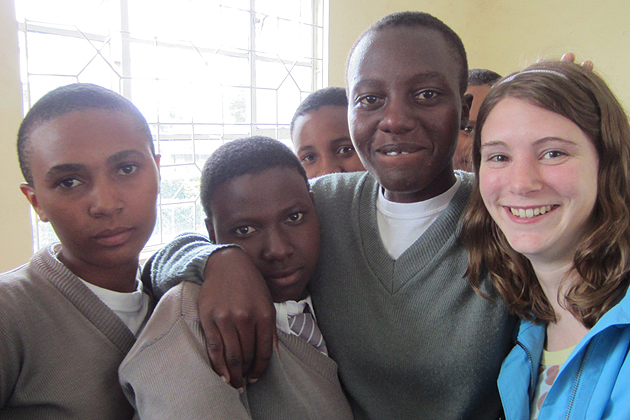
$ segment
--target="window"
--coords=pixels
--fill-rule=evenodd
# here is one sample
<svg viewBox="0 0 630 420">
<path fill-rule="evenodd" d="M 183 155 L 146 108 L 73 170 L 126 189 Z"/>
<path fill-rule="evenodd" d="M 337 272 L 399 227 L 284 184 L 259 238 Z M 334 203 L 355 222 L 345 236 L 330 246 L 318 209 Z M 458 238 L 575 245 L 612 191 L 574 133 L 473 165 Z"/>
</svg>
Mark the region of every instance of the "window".
<svg viewBox="0 0 630 420">
<path fill-rule="evenodd" d="M 324 86 L 324 16 L 322 0 L 16 0 L 16 11 L 19 30 L 21 69 L 25 111 L 44 94 L 55 87 L 76 82 L 95 83 L 121 93 L 137 105 L 150 124 L 157 152 L 161 154 L 161 171 L 162 181 L 157 226 L 148 244 L 149 251 L 167 242 L 181 231 L 205 232 L 204 216 L 198 193 L 200 172 L 207 157 L 223 142 L 250 135 L 265 135 L 289 143 L 289 123 L 294 111 L 305 95 Z M 57 239 L 49 225 L 38 221 L 33 212 L 34 248 L 37 249 Z"/>
</svg>

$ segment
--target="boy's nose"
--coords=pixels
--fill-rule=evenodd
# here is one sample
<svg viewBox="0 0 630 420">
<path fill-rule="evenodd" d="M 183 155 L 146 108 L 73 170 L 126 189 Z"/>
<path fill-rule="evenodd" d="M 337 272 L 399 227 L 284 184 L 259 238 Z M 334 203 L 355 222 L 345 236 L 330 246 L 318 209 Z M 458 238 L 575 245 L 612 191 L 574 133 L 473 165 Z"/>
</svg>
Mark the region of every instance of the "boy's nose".
<svg viewBox="0 0 630 420">
<path fill-rule="evenodd" d="M 401 134 L 413 130 L 416 125 L 416 121 L 411 112 L 410 106 L 405 99 L 401 99 L 391 98 L 393 99 L 388 99 L 384 109 L 385 114 L 379 124 L 379 129 L 382 131 L 397 134 Z"/>
<path fill-rule="evenodd" d="M 264 242 L 263 259 L 267 261 L 282 261 L 289 257 L 293 252 L 293 248 L 283 233 L 278 229 L 271 229 L 266 235 Z"/>
<path fill-rule="evenodd" d="M 106 216 L 110 216 L 117 212 L 119 212 L 124 206 L 117 188 L 113 185 L 107 182 L 99 182 L 94 185 L 91 194 L 91 199 L 89 211 L 93 217 Z"/>
</svg>

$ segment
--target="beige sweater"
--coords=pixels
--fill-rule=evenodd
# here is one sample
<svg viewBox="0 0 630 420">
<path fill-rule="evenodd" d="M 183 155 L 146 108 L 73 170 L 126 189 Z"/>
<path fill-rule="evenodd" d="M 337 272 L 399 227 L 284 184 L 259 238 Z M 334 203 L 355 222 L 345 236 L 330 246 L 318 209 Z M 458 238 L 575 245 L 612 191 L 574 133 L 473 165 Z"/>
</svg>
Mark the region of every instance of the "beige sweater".
<svg viewBox="0 0 630 420">
<path fill-rule="evenodd" d="M 351 411 L 339 384 L 336 363 L 299 337 L 278 331 L 279 352 L 274 352 L 270 366 L 263 377 L 257 382 L 248 386 L 242 395 L 219 378 L 211 369 L 201 329 L 197 308 L 197 300 L 200 286 L 189 282 L 183 282 L 167 293 L 161 300 L 138 341 L 120 367 L 120 380 L 126 395 L 136 405 L 141 419 L 187 420 L 202 419 L 230 420 L 249 419 L 291 420 L 295 419 L 334 420 L 352 419 Z"/>
<path fill-rule="evenodd" d="M 71 272 L 50 254 L 55 252 L 52 247 L 35 253 L 29 263 L 12 271 L 0 275 L 0 419 L 107 419 L 118 420 L 132 418 L 133 410 L 125 398 L 118 383 L 117 368 L 135 341 L 133 334 L 119 318 Z"/>
</svg>

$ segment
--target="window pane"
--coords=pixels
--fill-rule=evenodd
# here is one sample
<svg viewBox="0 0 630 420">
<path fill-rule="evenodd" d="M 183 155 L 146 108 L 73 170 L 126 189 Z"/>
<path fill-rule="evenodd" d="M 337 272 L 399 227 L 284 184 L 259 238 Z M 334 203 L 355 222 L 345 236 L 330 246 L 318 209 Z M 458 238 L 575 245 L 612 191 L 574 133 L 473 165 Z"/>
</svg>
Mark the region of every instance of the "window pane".
<svg viewBox="0 0 630 420">
<path fill-rule="evenodd" d="M 252 135 L 270 136 L 290 144 L 289 122 L 299 102 L 323 81 L 322 0 L 15 0 L 19 32 L 21 73 L 26 109 L 47 92 L 59 86 L 77 82 L 95 83 L 120 93 L 133 101 L 149 122 L 157 154 L 162 154 L 162 189 L 159 201 L 158 223 L 148 244 L 156 247 L 182 230 L 194 230 L 205 233 L 204 214 L 198 198 L 199 176 L 206 160 L 216 148 L 227 141 Z M 50 226 L 34 219 L 35 249 L 56 237 Z"/>
</svg>

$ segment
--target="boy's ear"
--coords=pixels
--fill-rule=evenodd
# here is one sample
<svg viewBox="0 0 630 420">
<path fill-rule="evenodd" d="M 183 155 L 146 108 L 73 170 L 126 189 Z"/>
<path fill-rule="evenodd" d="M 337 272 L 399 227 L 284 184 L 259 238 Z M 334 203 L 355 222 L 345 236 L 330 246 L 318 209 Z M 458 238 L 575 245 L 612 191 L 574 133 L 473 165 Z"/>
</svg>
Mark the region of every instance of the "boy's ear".
<svg viewBox="0 0 630 420">
<path fill-rule="evenodd" d="M 469 116 L 472 105 L 473 100 L 473 96 L 470 92 L 462 97 L 462 111 L 460 125 L 460 130 L 465 129 L 468 124 Z"/>
<path fill-rule="evenodd" d="M 34 209 L 38 215 L 41 221 L 45 222 L 49 222 L 49 220 L 45 214 L 43 210 L 39 205 L 36 193 L 33 187 L 26 183 L 22 183 L 20 186 L 20 189 Z"/>
<path fill-rule="evenodd" d="M 313 191 L 309 191 L 309 195 L 311 199 L 311 200 L 315 206 L 314 192 Z"/>
<path fill-rule="evenodd" d="M 206 218 L 205 221 L 206 226 L 210 240 L 212 243 L 216 244 L 216 237 L 212 221 L 210 218 Z"/>
<path fill-rule="evenodd" d="M 158 169 L 158 173 L 160 170 L 160 164 L 161 156 L 160 154 L 156 154 L 154 158 L 156 165 Z"/>
</svg>

